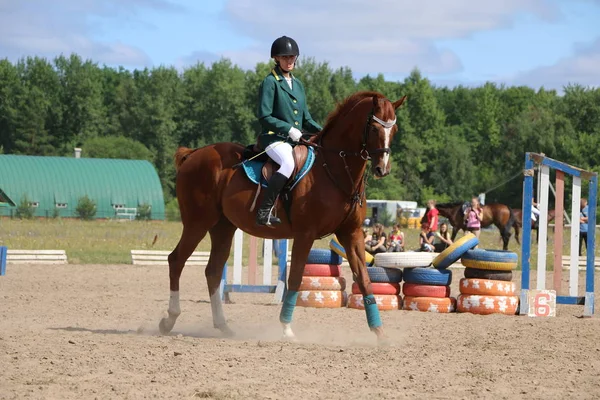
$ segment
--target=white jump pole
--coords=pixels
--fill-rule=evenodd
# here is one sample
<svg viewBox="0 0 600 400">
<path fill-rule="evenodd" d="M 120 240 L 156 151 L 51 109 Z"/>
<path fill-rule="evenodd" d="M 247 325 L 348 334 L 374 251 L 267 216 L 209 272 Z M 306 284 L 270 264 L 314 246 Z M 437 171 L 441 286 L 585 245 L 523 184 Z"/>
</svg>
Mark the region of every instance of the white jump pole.
<svg viewBox="0 0 600 400">
<path fill-rule="evenodd" d="M 545 289 L 546 283 L 546 266 L 547 238 L 548 216 L 549 179 L 549 167 L 544 165 L 539 168 L 540 176 L 540 188 L 538 200 L 539 209 L 540 213 L 539 218 L 539 236 L 538 247 L 537 270 L 537 288 L 541 290 Z M 523 216 L 523 220 L 525 221 L 525 216 Z"/>
<path fill-rule="evenodd" d="M 273 243 L 272 239 L 265 239 L 264 242 L 263 268 L 263 285 L 271 285 L 272 277 L 273 248 Z"/>
<path fill-rule="evenodd" d="M 571 231 L 570 254 L 570 268 L 569 291 L 569 296 L 577 296 L 578 292 L 579 258 L 580 215 L 581 183 L 581 178 L 579 177 L 573 176 L 571 213 Z"/>
<path fill-rule="evenodd" d="M 237 229 L 235 233 L 234 240 L 234 260 L 233 283 L 235 285 L 242 285 L 242 263 L 243 241 L 243 230 Z"/>
</svg>

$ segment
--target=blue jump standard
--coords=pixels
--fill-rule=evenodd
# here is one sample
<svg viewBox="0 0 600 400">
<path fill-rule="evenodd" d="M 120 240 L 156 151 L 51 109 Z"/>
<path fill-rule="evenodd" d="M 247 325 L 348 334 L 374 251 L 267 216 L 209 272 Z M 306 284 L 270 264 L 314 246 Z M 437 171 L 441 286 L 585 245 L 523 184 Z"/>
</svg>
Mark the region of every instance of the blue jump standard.
<svg viewBox="0 0 600 400">
<path fill-rule="evenodd" d="M 524 170 L 529 172 L 525 174 L 523 185 L 523 201 L 522 205 L 523 215 L 531 215 L 533 194 L 533 170 L 536 163 L 561 171 L 567 174 L 589 180 L 589 191 L 588 202 L 589 212 L 588 217 L 591 222 L 596 220 L 597 193 L 598 179 L 597 173 L 582 170 L 565 163 L 537 154 L 528 152 L 525 156 Z M 592 316 L 594 312 L 594 285 L 595 229 L 588 229 L 588 240 L 585 275 L 585 296 L 556 296 L 556 304 L 584 305 L 584 316 Z M 531 224 L 524 224 L 522 228 L 522 278 L 520 302 L 520 315 L 528 314 L 529 304 L 528 294 L 530 287 L 531 228 Z"/>
<path fill-rule="evenodd" d="M 0 246 L 0 276 L 2 276 L 6 274 L 6 267 L 7 251 L 7 247 L 5 246 Z"/>
</svg>

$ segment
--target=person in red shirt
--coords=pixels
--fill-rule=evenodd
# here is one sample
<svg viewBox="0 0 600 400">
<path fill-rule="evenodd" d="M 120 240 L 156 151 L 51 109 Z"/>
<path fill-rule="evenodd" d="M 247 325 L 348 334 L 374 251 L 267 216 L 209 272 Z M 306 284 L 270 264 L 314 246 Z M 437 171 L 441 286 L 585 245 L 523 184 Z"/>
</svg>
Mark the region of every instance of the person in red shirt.
<svg viewBox="0 0 600 400">
<path fill-rule="evenodd" d="M 426 221 L 428 225 L 429 232 L 435 232 L 438 230 L 439 212 L 436 207 L 436 202 L 432 199 L 427 201 L 427 206 L 428 210 L 426 214 Z"/>
</svg>

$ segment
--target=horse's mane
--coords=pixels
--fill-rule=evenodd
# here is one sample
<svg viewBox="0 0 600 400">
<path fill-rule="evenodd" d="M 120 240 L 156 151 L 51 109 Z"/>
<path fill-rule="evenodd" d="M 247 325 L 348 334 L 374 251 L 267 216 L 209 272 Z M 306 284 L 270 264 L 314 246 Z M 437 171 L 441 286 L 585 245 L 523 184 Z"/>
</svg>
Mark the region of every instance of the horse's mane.
<svg viewBox="0 0 600 400">
<path fill-rule="evenodd" d="M 369 97 L 373 97 L 384 98 L 384 96 L 380 93 L 372 91 L 360 91 L 353 94 L 348 97 L 343 101 L 337 105 L 336 109 L 329 114 L 327 118 L 326 122 L 321 133 L 317 136 L 321 136 L 325 133 L 333 128 L 342 116 L 343 116 L 350 112 L 358 103 L 364 99 Z"/>
</svg>

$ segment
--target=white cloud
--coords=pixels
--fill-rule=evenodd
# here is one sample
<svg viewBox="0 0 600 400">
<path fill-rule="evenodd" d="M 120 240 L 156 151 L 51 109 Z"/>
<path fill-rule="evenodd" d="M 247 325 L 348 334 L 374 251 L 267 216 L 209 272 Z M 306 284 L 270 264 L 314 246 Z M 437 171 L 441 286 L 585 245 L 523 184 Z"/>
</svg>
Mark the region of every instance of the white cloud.
<svg viewBox="0 0 600 400">
<path fill-rule="evenodd" d="M 346 65 L 351 67 L 355 72 L 364 73 L 375 70 L 385 73 L 396 73 L 407 72 L 416 66 L 427 74 L 439 74 L 456 72 L 462 69 L 461 62 L 453 51 L 435 46 L 434 41 L 440 39 L 467 38 L 474 33 L 510 26 L 518 13 L 529 13 L 543 20 L 554 21 L 561 17 L 559 11 L 555 5 L 544 0 L 509 0 L 498 2 L 475 0 L 458 0 L 448 1 L 430 0 L 412 1 L 380 0 L 376 2 L 360 0 L 307 0 L 302 2 L 286 0 L 230 0 L 226 7 L 226 16 L 234 27 L 257 41 L 266 58 L 272 41 L 283 34 L 293 37 L 298 41 L 302 54 L 328 61 L 335 67 Z"/>
<path fill-rule="evenodd" d="M 575 83 L 588 86 L 600 87 L 600 76 L 597 71 L 600 65 L 600 36 L 592 42 L 587 44 L 578 43 L 574 47 L 574 55 L 560 59 L 556 64 L 549 66 L 545 66 L 521 73 L 507 79 L 509 82 L 519 84 L 535 87 L 543 86 L 548 89 L 556 89 L 561 92 L 563 87 L 570 83 Z"/>
<path fill-rule="evenodd" d="M 43 0 L 30 0 L 22 1 L 0 0 L 0 55 L 14 61 L 20 57 L 37 55 L 52 58 L 60 54 L 76 53 L 86 58 L 102 63 L 132 66 L 149 65 L 150 61 L 147 55 L 140 49 L 121 42 L 106 42 L 94 39 L 94 34 L 102 31 L 104 21 L 113 21 L 120 18 L 136 23 L 136 16 L 141 9 L 154 9 L 168 11 L 177 11 L 178 7 L 165 0 L 54 0 L 50 2 Z"/>
</svg>

